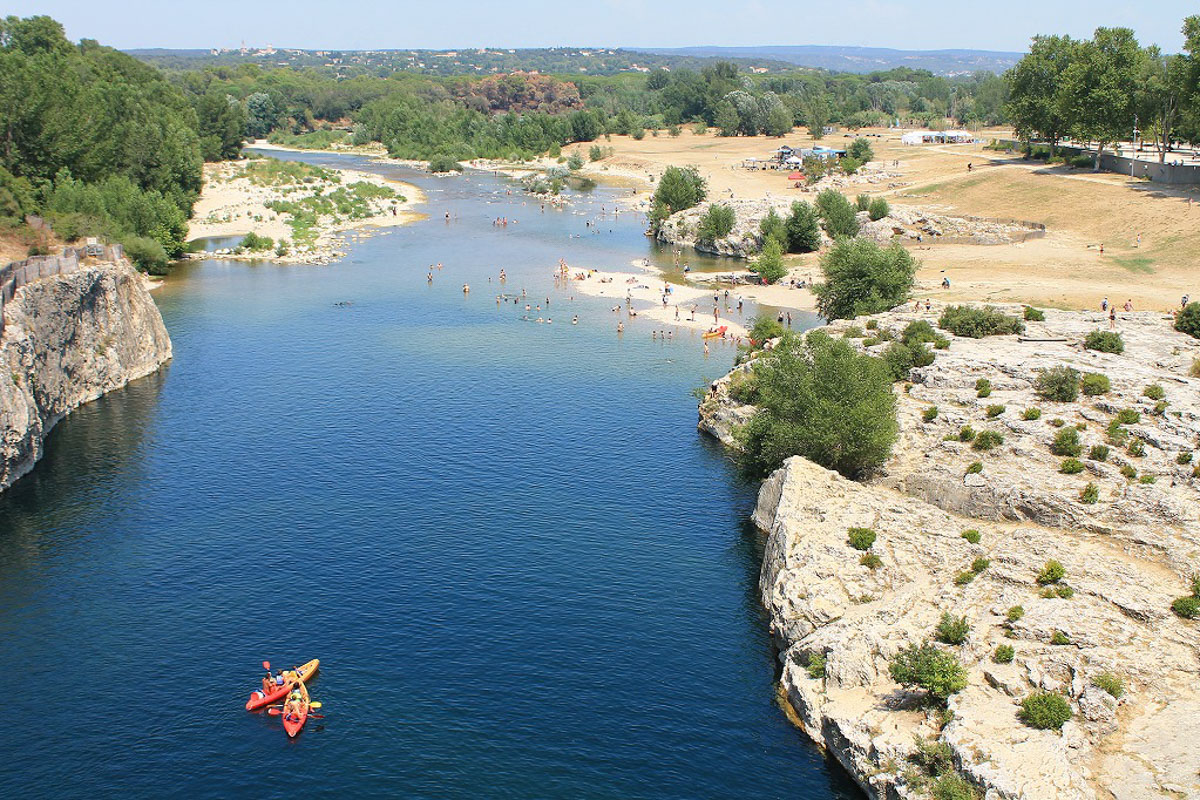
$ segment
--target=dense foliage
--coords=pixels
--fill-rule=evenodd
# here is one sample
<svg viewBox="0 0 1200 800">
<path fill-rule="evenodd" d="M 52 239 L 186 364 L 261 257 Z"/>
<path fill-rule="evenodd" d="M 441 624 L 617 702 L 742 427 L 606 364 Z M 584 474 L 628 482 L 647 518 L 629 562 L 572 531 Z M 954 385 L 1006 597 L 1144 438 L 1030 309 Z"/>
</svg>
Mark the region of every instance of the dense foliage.
<svg viewBox="0 0 1200 800">
<path fill-rule="evenodd" d="M 131 57 L 86 39 L 76 46 L 66 39 L 61 25 L 47 17 L 0 19 L 0 215 L 16 217 L 30 213 L 45 214 L 64 237 L 94 233 L 122 241 L 142 266 L 159 267 L 183 249 L 187 217 L 200 188 L 201 140 L 196 112 L 184 95 L 152 68 Z"/>
<path fill-rule="evenodd" d="M 1032 728 L 1058 730 L 1072 717 L 1072 711 L 1070 705 L 1062 695 L 1054 692 L 1036 692 L 1023 700 L 1018 715 L 1023 722 Z"/>
<path fill-rule="evenodd" d="M 1196 338 L 1200 339 L 1200 302 L 1192 302 L 1187 304 L 1176 316 L 1175 323 L 1175 329 Z"/>
<path fill-rule="evenodd" d="M 835 189 L 830 188 L 820 192 L 816 199 L 816 207 L 826 233 L 832 238 L 857 236 L 859 230 L 859 226 L 854 205 Z"/>
<path fill-rule="evenodd" d="M 764 475 L 781 465 L 788 457 L 799 455 L 848 476 L 858 475 L 885 462 L 898 435 L 895 398 L 891 391 L 891 377 L 885 364 L 879 359 L 858 353 L 852 346 L 819 331 L 803 336 L 785 332 L 776 347 L 760 358 L 755 367 L 759 396 L 759 410 L 745 430 L 743 464 L 751 474 Z"/>
<path fill-rule="evenodd" d="M 906 301 L 912 286 L 917 264 L 908 251 L 897 243 L 885 248 L 865 239 L 840 239 L 820 261 L 825 280 L 813 288 L 817 296 L 819 313 L 827 319 L 849 318 L 886 311 Z"/>
</svg>

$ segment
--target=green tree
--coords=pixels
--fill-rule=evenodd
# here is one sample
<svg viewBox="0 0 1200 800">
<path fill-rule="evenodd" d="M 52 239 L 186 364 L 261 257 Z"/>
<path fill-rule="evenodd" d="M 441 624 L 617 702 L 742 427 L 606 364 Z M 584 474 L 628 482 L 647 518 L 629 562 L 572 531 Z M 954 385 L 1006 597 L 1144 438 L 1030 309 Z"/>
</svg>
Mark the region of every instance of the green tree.
<svg viewBox="0 0 1200 800">
<path fill-rule="evenodd" d="M 1067 36 L 1035 36 L 1029 51 L 1006 75 L 1009 85 L 1009 96 L 1006 111 L 1019 136 L 1025 139 L 1038 138 L 1048 141 L 1053 156 L 1059 140 L 1071 129 L 1064 90 L 1060 82 L 1063 74 L 1074 61 L 1079 44 Z"/>
<path fill-rule="evenodd" d="M 862 164 L 873 160 L 874 154 L 869 141 L 865 138 L 860 137 L 853 140 L 847 149 L 847 155 Z"/>
<path fill-rule="evenodd" d="M 740 120 L 737 110 L 729 100 L 723 100 L 716 107 L 714 118 L 714 124 L 719 130 L 719 135 L 724 137 L 735 136 L 739 132 Z"/>
<path fill-rule="evenodd" d="M 767 241 L 774 239 L 782 247 L 786 247 L 788 236 L 785 221 L 779 216 L 773 206 L 759 223 L 759 228 L 765 248 Z"/>
<path fill-rule="evenodd" d="M 902 685 L 917 687 L 926 691 L 932 700 L 944 704 L 951 695 L 967 687 L 967 672 L 955 656 L 930 644 L 919 645 L 911 645 L 901 651 L 889 661 L 889 672 L 893 680 Z"/>
<path fill-rule="evenodd" d="M 245 110 L 239 102 L 231 96 L 218 92 L 210 92 L 199 98 L 196 103 L 196 111 L 202 156 L 207 161 L 217 161 L 235 158 L 239 155 L 244 139 L 247 118 Z"/>
<path fill-rule="evenodd" d="M 1144 75 L 1145 53 L 1139 46 L 1132 30 L 1125 28 L 1097 28 L 1092 40 L 1080 43 L 1075 49 L 1075 55 L 1061 74 L 1067 117 L 1071 125 L 1071 131 L 1076 138 L 1098 142 L 1094 168 L 1099 169 L 1099 159 L 1108 145 L 1132 136 L 1140 78 Z"/>
<path fill-rule="evenodd" d="M 791 212 L 785 224 L 786 240 L 786 248 L 788 252 L 799 253 L 813 252 L 819 249 L 821 245 L 819 219 L 816 209 L 805 201 L 794 201 L 791 206 Z"/>
<path fill-rule="evenodd" d="M 789 456 L 798 455 L 852 477 L 879 466 L 888 458 L 898 433 L 895 398 L 891 391 L 891 377 L 883 361 L 858 352 L 844 341 L 815 330 L 804 337 L 790 332 L 784 334 L 777 346 L 757 361 L 754 371 L 759 389 L 759 411 L 744 430 L 743 466 L 752 474 L 763 476 L 782 464 Z"/>
<path fill-rule="evenodd" d="M 779 137 L 785 136 L 792 131 L 794 121 L 792 115 L 782 103 L 772 105 L 766 117 L 764 128 L 765 135 Z"/>
<path fill-rule="evenodd" d="M 718 203 L 712 203 L 701 218 L 698 227 L 697 237 L 698 241 L 709 244 L 728 235 L 732 230 L 736 220 L 735 213 L 732 207 Z"/>
<path fill-rule="evenodd" d="M 830 188 L 822 191 L 817 195 L 816 206 L 826 233 L 833 238 L 842 237 L 852 237 L 857 235 L 859 227 L 854 206 L 838 190 Z"/>
<path fill-rule="evenodd" d="M 706 183 L 694 166 L 684 167 L 668 166 L 659 182 L 651 202 L 651 223 L 657 228 L 669 215 L 694 207 L 706 198 Z"/>
<path fill-rule="evenodd" d="M 774 237 L 767 237 L 760 255 L 751 268 L 764 280 L 768 283 L 775 283 L 788 273 L 782 262 L 782 249 L 778 240 Z"/>
<path fill-rule="evenodd" d="M 813 287 L 817 296 L 819 313 L 827 319 L 852 318 L 860 315 L 878 313 L 904 303 L 909 296 L 918 264 L 907 251 L 896 242 L 885 249 L 867 239 L 841 239 L 820 259 L 825 281 Z"/>
</svg>

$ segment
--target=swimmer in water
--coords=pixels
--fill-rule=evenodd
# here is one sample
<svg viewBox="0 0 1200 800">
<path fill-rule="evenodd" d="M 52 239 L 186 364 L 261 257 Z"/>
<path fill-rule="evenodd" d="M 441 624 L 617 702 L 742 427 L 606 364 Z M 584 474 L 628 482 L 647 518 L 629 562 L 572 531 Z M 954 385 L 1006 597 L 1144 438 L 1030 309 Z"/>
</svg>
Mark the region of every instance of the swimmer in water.
<svg viewBox="0 0 1200 800">
<path fill-rule="evenodd" d="M 572 323 L 573 325 L 577 325 L 579 320 L 578 321 L 578 316 L 577 314 L 573 316 Z"/>
<path fill-rule="evenodd" d="M 469 293 L 470 289 L 469 285 L 465 283 L 463 285 L 463 293 L 465 294 Z"/>
</svg>

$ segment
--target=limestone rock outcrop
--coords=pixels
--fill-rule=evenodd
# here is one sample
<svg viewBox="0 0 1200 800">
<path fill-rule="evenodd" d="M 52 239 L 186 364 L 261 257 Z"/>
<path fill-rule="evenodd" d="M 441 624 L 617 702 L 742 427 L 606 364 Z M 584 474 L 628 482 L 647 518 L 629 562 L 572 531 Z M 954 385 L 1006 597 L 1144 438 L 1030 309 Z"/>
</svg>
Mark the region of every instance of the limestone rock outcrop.
<svg viewBox="0 0 1200 800">
<path fill-rule="evenodd" d="M 136 379 L 152 373 L 172 357 L 172 346 L 160 313 L 138 273 L 124 262 L 83 266 L 69 274 L 34 281 L 19 288 L 4 308 L 5 324 L 0 349 L 0 491 L 29 471 L 41 456 L 44 438 L 57 422 L 74 409 Z"/>
<path fill-rule="evenodd" d="M 909 384 L 896 384 L 901 434 L 892 457 L 871 480 L 856 483 L 801 458 L 792 458 L 762 484 L 753 520 L 768 535 L 759 586 L 782 660 L 781 688 L 807 734 L 826 747 L 872 797 L 924 797 L 931 779 L 914 760 L 918 740 L 948 748 L 954 770 L 988 799 L 1200 797 L 1200 770 L 1194 743 L 1200 739 L 1200 623 L 1171 613 L 1172 600 L 1189 594 L 1191 577 L 1200 571 L 1200 477 L 1191 455 L 1200 448 L 1200 379 L 1192 376 L 1200 342 L 1174 332 L 1162 313 L 1119 314 L 1125 353 L 1100 353 L 1081 346 L 1086 333 L 1108 324 L 1099 313 L 1045 311 L 1045 322 L 1030 322 L 1024 335 L 952 340 L 931 365 L 913 370 Z M 951 696 L 945 714 L 925 709 L 889 676 L 888 662 L 902 647 L 929 641 L 943 613 L 965 617 L 970 631 L 962 645 L 935 645 L 956 655 L 969 672 L 967 688 Z M 719 380 L 701 408 L 702 427 L 728 442 L 755 410 L 728 398 L 731 384 L 744 397 L 747 366 Z M 1060 404 L 1038 398 L 1033 387 L 1040 370 L 1062 364 L 1110 378 L 1110 391 Z M 937 323 L 938 309 L 876 314 L 874 330 L 864 330 L 866 319 L 836 322 L 825 329 L 875 353 L 888 345 L 862 339 L 897 336 L 915 318 Z M 1037 690 L 1061 693 L 1074 713 L 1061 732 L 1031 729 L 1018 718 L 1019 702 Z M 1084 472 L 1065 475 L 1050 444 L 1062 430 L 1077 430 Z M 873 569 L 847 541 L 850 527 L 871 528 L 878 536 L 871 550 L 882 562 Z M 963 426 L 1003 433 L 1002 445 L 978 451 L 958 436 Z M 1066 568 L 1062 581 L 1042 586 L 1037 576 L 1050 559 Z M 1109 427 L 1123 408 L 1141 415 L 1114 437 Z M 997 663 L 993 653 L 1003 644 L 1016 651 L 1011 663 Z M 1124 685 L 1119 697 L 1099 686 L 1114 676 Z M 980 399 L 976 380 L 990 380 L 991 395 Z M 1085 502 L 1083 491 L 1091 483 L 1099 492 L 1094 503 Z M 962 536 L 966 529 L 979 531 L 978 544 Z"/>
</svg>

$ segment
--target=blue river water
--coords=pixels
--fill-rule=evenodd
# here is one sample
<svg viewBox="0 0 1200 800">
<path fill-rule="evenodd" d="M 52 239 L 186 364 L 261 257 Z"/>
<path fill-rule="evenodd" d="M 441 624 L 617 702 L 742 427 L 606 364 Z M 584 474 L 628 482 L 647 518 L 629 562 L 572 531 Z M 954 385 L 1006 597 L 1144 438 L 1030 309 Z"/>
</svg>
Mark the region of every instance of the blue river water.
<svg viewBox="0 0 1200 800">
<path fill-rule="evenodd" d="M 543 211 L 500 178 L 478 173 L 444 180 L 344 157 L 313 155 L 305 160 L 373 168 L 419 183 L 428 194 L 429 219 L 355 241 L 344 261 L 325 267 L 198 261 L 182 266 L 156 294 L 176 351 L 163 371 L 80 409 L 54 429 L 43 462 L 0 498 L 0 675 L 6 719 L 0 737 L 0 793 L 7 797 L 316 797 L 857 798 L 860 792 L 786 718 L 775 702 L 776 657 L 756 595 L 761 539 L 747 522 L 756 487 L 742 482 L 718 445 L 696 432 L 692 388 L 730 366 L 733 348 L 717 346 L 706 360 L 694 332 L 660 343 L 639 318 L 618 338 L 608 301 L 574 297 L 550 278 L 559 256 L 574 264 L 618 268 L 652 252 L 633 213 L 584 228 L 622 190 L 600 187 L 576 198 L 569 211 Z M 310 689 L 325 713 L 289 742 L 276 719 L 242 709 L 265 660 L 284 667 L 317 657 L 323 665 Z M 488 281 L 503 266 L 510 277 L 505 290 L 550 300 L 553 325 L 527 323 Z"/>
</svg>

